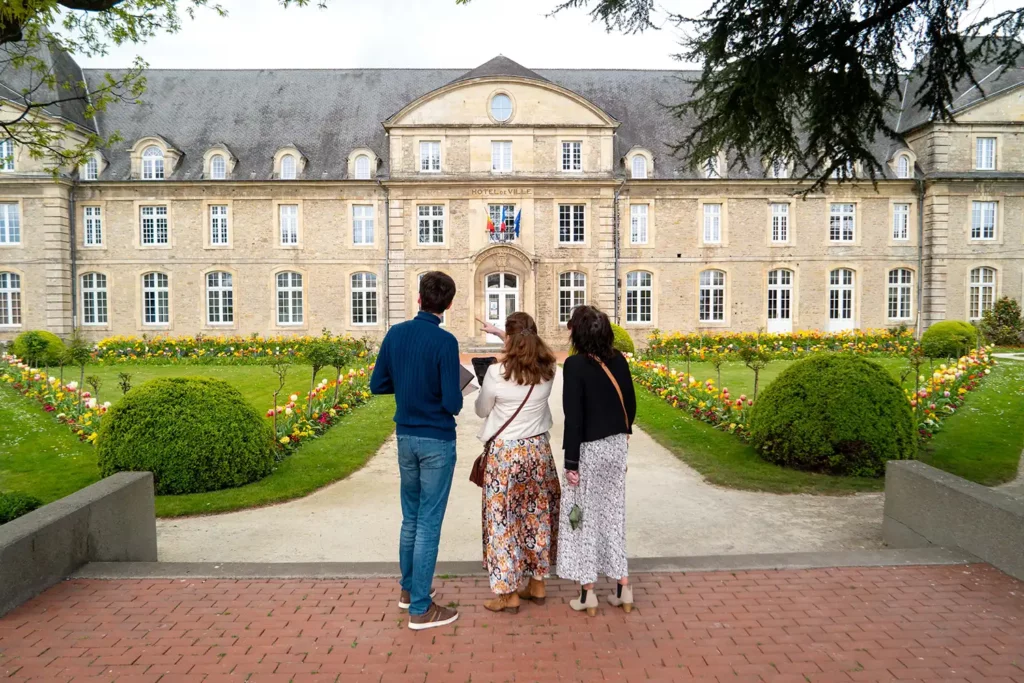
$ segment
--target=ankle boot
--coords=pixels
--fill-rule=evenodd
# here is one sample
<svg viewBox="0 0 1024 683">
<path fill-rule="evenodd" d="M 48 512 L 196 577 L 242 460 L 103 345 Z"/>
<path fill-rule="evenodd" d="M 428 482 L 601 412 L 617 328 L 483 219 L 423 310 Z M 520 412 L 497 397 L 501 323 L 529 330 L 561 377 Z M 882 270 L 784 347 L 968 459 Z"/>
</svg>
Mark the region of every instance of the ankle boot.
<svg viewBox="0 0 1024 683">
<path fill-rule="evenodd" d="M 611 593 L 608 598 L 608 602 L 615 607 L 621 606 L 626 613 L 630 613 L 633 608 L 633 597 L 632 584 L 623 585 L 617 583 L 616 591 Z"/>
<path fill-rule="evenodd" d="M 589 616 L 596 616 L 599 603 L 597 596 L 594 589 L 581 589 L 580 597 L 569 601 L 570 608 L 576 611 L 586 611 Z"/>
<path fill-rule="evenodd" d="M 507 612 L 513 614 L 517 614 L 520 607 L 520 596 L 515 592 L 507 594 L 500 595 L 494 599 L 483 604 L 486 609 L 493 612 Z"/>
<path fill-rule="evenodd" d="M 544 580 L 532 578 L 531 577 L 527 585 L 520 589 L 518 596 L 522 599 L 532 601 L 538 605 L 544 605 L 546 601 L 546 588 Z"/>
</svg>

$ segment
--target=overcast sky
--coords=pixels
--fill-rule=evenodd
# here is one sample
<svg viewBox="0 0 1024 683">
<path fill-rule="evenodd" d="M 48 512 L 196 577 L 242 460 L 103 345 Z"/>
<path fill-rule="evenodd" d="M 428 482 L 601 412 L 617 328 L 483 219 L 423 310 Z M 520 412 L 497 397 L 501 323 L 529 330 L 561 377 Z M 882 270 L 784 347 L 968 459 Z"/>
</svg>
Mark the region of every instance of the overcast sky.
<svg viewBox="0 0 1024 683">
<path fill-rule="evenodd" d="M 230 13 L 226 19 L 200 9 L 194 21 L 185 20 L 181 33 L 162 36 L 146 44 L 114 47 L 106 57 L 80 60 L 81 66 L 107 68 L 128 66 L 136 55 L 142 56 L 152 68 L 265 68 L 474 67 L 501 53 L 531 68 L 681 68 L 671 55 L 678 52 L 678 30 L 673 26 L 632 36 L 605 32 L 602 24 L 592 22 L 586 10 L 567 10 L 554 17 L 546 16 L 559 0 L 474 0 L 467 6 L 455 4 L 455 0 L 328 0 L 328 10 L 312 7 L 283 9 L 276 0 L 218 0 Z M 708 0 L 676 0 L 671 6 L 698 12 L 709 4 Z"/>
</svg>

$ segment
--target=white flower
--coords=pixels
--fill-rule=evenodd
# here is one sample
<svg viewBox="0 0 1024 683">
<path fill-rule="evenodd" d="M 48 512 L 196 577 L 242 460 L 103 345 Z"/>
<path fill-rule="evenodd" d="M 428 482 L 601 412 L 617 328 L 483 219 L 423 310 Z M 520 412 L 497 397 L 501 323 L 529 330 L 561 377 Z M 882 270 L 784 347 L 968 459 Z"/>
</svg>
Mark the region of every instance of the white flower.
<svg viewBox="0 0 1024 683">
<path fill-rule="evenodd" d="M 73 391 L 77 390 L 78 386 L 78 383 L 74 381 L 67 383 L 66 387 L 68 390 Z"/>
<path fill-rule="evenodd" d="M 87 402 L 87 407 L 90 409 L 95 409 L 97 405 L 97 400 L 94 398 L 89 398 Z"/>
<path fill-rule="evenodd" d="M 109 409 L 111 406 L 112 405 L 110 401 L 106 401 L 103 405 L 104 408 Z"/>
<path fill-rule="evenodd" d="M 290 397 L 290 401 L 292 402 L 296 402 L 298 399 L 298 395 L 296 394 L 292 394 Z"/>
<path fill-rule="evenodd" d="M 293 414 L 293 410 L 290 408 L 286 408 L 285 410 L 285 414 L 289 416 Z"/>
</svg>

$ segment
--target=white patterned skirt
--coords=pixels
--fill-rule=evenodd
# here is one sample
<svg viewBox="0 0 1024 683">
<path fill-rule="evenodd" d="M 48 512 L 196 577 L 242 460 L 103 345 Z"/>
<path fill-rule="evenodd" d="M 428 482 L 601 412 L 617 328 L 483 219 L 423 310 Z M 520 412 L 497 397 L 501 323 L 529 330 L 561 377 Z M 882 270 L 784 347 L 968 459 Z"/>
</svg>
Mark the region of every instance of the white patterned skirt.
<svg viewBox="0 0 1024 683">
<path fill-rule="evenodd" d="M 628 575 L 625 536 L 625 483 L 628 443 L 625 433 L 582 444 L 579 461 L 580 481 L 578 487 L 563 486 L 560 516 L 560 531 L 557 550 L 557 573 L 559 577 L 582 584 L 595 583 L 599 573 L 617 580 Z M 574 531 L 568 517 L 575 503 L 582 509 L 582 524 Z"/>
</svg>

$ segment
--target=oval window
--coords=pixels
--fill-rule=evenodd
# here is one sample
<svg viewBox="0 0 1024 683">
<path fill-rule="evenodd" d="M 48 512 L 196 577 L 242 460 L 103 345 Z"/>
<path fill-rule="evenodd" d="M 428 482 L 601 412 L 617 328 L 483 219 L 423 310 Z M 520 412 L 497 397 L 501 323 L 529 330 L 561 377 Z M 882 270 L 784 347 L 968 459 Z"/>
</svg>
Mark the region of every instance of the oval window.
<svg viewBox="0 0 1024 683">
<path fill-rule="evenodd" d="M 491 113 L 493 118 L 497 121 L 502 122 L 506 121 L 511 117 L 512 111 L 512 102 L 509 96 L 505 94 L 496 94 L 491 101 Z"/>
</svg>

